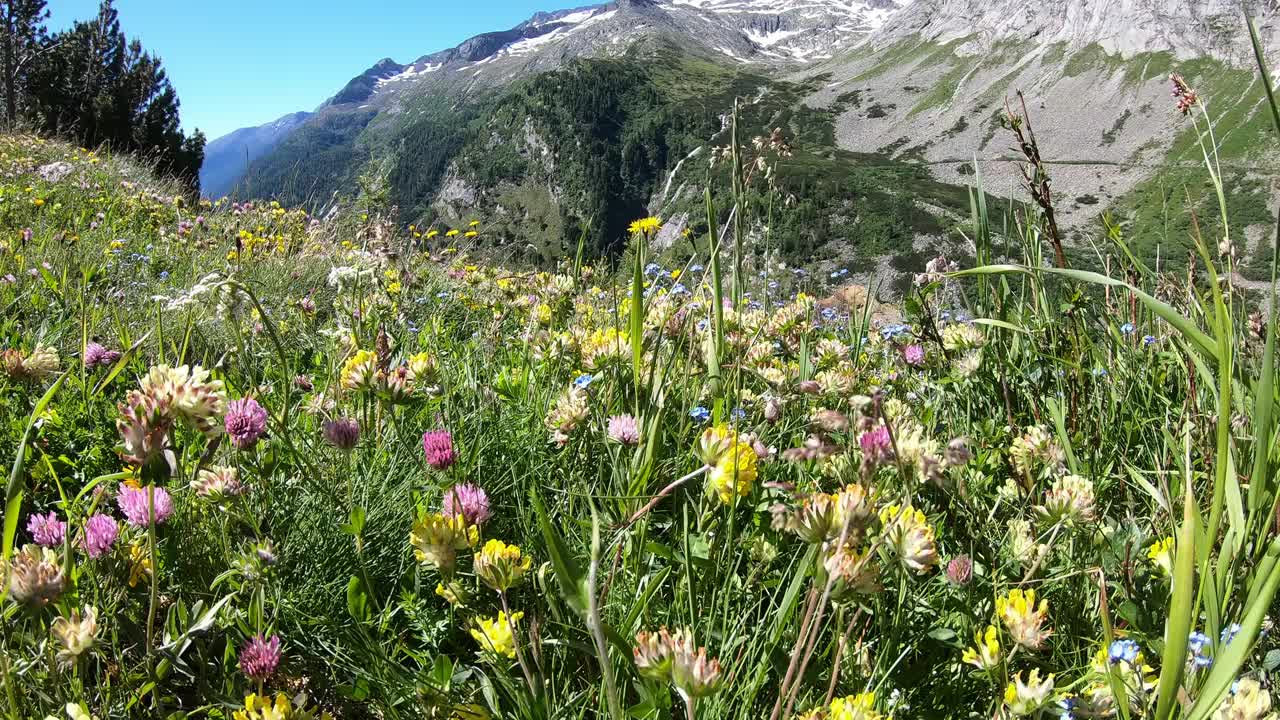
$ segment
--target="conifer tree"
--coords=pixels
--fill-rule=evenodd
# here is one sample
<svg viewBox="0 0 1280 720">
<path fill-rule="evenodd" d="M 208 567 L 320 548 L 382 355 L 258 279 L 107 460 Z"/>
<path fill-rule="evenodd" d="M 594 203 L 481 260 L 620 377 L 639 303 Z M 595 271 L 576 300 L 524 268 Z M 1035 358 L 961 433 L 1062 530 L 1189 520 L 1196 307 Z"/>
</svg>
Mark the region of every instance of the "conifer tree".
<svg viewBox="0 0 1280 720">
<path fill-rule="evenodd" d="M 5 126 L 12 129 L 17 121 L 22 107 L 26 76 L 33 62 L 47 46 L 47 30 L 43 23 L 49 16 L 45 0 L 0 0 L 0 72 L 3 76 L 0 80 L 5 101 Z"/>
</svg>

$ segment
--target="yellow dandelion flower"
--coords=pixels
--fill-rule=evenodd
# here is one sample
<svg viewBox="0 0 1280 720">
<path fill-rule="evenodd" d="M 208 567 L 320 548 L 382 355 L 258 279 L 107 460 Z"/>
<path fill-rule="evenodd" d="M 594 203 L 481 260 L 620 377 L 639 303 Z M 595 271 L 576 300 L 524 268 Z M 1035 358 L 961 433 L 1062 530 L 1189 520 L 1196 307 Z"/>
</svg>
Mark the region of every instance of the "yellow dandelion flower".
<svg viewBox="0 0 1280 720">
<path fill-rule="evenodd" d="M 651 235 L 657 232 L 661 226 L 661 221 L 657 218 L 652 216 L 636 220 L 631 223 L 628 228 L 628 232 L 632 234 L 640 234 L 642 233 Z"/>
</svg>

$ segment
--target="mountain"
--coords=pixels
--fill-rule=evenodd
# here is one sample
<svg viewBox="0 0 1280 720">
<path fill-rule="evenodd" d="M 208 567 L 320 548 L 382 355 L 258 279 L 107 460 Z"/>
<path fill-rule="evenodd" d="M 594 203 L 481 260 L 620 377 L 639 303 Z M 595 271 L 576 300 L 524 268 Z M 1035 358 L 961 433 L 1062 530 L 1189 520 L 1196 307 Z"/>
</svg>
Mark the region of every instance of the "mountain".
<svg viewBox="0 0 1280 720">
<path fill-rule="evenodd" d="M 1194 126 L 1169 101 L 1168 76 L 1177 71 L 1212 98 L 1224 161 L 1244 161 L 1249 139 L 1266 130 L 1238 3 L 1221 0 L 1049 0 L 1030 6 L 1008 0 L 622 0 L 536 15 L 512 29 L 480 35 L 403 65 L 386 58 L 358 76 L 250 165 L 235 190 L 320 207 L 362 193 L 386 198 L 408 222 L 454 226 L 481 217 L 491 240 L 531 259 L 555 257 L 572 249 L 584 229 L 595 251 L 616 249 L 627 220 L 654 213 L 668 220 L 663 244 L 676 243 L 683 230 L 705 231 L 705 189 L 723 209 L 730 176 L 725 163 L 709 164 L 729 142 L 731 109 L 737 104 L 739 137 L 770 170 L 751 179 L 752 237 L 797 263 L 869 274 L 901 270 L 942 249 L 963 253 L 966 241 L 954 230 L 969 214 L 968 186 L 980 171 L 987 192 L 1021 199 L 1017 159 L 1000 120 L 1020 89 L 1050 171 L 1061 225 L 1082 244 L 1103 210 L 1112 212 L 1145 255 L 1171 257 L 1186 248 L 1186 217 L 1169 219 L 1163 208 L 1176 196 L 1207 204 Z M 1266 260 L 1253 247 L 1260 228 L 1273 216 L 1262 173 L 1247 168 L 1224 172 L 1232 205 L 1246 221 L 1239 239 L 1247 270 Z M 1269 48 L 1276 45 L 1275 9 L 1270 0 L 1249 0 Z"/>
<path fill-rule="evenodd" d="M 276 145 L 311 116 L 310 112 L 296 112 L 284 116 L 270 123 L 256 127 L 238 129 L 206 144 L 204 160 L 199 177 L 202 190 L 208 196 L 220 196 L 229 193 L 242 178 L 250 163 L 272 150 Z"/>
</svg>

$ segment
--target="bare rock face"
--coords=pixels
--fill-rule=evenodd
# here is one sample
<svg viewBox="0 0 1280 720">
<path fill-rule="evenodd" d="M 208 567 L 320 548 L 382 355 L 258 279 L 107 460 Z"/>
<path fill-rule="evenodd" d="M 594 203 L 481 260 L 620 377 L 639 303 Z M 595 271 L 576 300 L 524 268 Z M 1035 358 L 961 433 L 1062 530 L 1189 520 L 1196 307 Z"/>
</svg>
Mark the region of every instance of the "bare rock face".
<svg viewBox="0 0 1280 720">
<path fill-rule="evenodd" d="M 960 38 L 975 37 L 988 46 L 1002 40 L 1031 40 L 1046 45 L 1063 41 L 1074 51 L 1096 43 L 1109 53 L 1128 58 L 1140 53 L 1170 51 L 1178 58 L 1209 56 L 1237 64 L 1252 59 L 1248 37 L 1242 33 L 1242 3 L 1237 0 L 1078 0 L 1059 2 L 1022 3 L 1010 0 L 920 0 L 904 11 L 895 15 L 873 39 L 876 45 L 885 45 L 912 34 L 943 43 Z M 1277 37 L 1275 0 L 1244 0 L 1243 9 L 1260 20 L 1260 30 L 1271 46 Z"/>
</svg>

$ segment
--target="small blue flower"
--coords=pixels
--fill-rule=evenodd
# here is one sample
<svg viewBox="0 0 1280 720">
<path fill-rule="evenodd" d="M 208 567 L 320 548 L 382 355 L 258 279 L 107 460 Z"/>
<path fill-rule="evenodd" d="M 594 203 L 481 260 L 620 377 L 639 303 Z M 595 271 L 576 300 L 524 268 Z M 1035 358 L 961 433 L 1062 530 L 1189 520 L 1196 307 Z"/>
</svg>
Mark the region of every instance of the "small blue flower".
<svg viewBox="0 0 1280 720">
<path fill-rule="evenodd" d="M 1142 339 L 1143 344 L 1148 346 L 1153 344 L 1156 342 L 1156 338 L 1151 335 L 1145 335 Z"/>
<path fill-rule="evenodd" d="M 966 311 L 960 311 L 955 314 L 955 319 L 957 322 L 966 323 L 970 321 L 970 317 Z"/>
<path fill-rule="evenodd" d="M 736 420 L 740 420 L 746 417 L 746 411 L 740 407 L 736 407 L 731 410 L 731 416 Z"/>
<path fill-rule="evenodd" d="M 1092 370 L 1092 374 L 1096 377 L 1106 377 L 1108 374 L 1105 368 L 1097 367 Z"/>
<path fill-rule="evenodd" d="M 1129 335 L 1133 333 L 1135 329 L 1133 323 L 1125 322 L 1120 328 L 1120 332 L 1124 335 Z"/>
<path fill-rule="evenodd" d="M 169 276 L 169 271 L 165 270 L 167 271 L 161 271 L 159 274 L 159 278 L 162 280 L 167 280 Z"/>
<path fill-rule="evenodd" d="M 1131 640 L 1116 640 L 1110 644 L 1108 652 L 1108 659 L 1111 664 L 1116 664 L 1122 662 L 1131 664 L 1136 661 L 1139 650 L 1137 643 Z"/>
<path fill-rule="evenodd" d="M 940 314 L 940 318 L 945 321 L 951 319 L 951 312 L 947 310 L 943 310 Z"/>
<path fill-rule="evenodd" d="M 702 406 L 698 406 L 689 411 L 689 416 L 698 422 L 705 422 L 710 419 L 710 413 L 708 409 Z"/>
<path fill-rule="evenodd" d="M 759 310 L 763 308 L 762 302 L 752 300 L 748 305 L 748 309 L 753 310 Z"/>
<path fill-rule="evenodd" d="M 838 272 L 834 271 L 830 273 L 829 277 L 833 279 L 838 277 L 840 276 Z"/>
<path fill-rule="evenodd" d="M 1224 644 L 1229 644 L 1243 628 L 1237 623 L 1232 623 L 1222 630 L 1221 637 L 1221 642 Z"/>
<path fill-rule="evenodd" d="M 767 285 L 769 289 L 773 290 L 778 288 L 780 284 L 776 281 L 770 281 Z"/>
<path fill-rule="evenodd" d="M 905 334 L 910 334 L 910 327 L 904 324 L 890 324 L 882 327 L 880 331 L 882 338 L 886 340 L 895 339 Z"/>
<path fill-rule="evenodd" d="M 821 317 L 825 320 L 830 321 L 836 319 L 837 313 L 835 309 L 830 307 L 824 307 L 820 312 Z"/>
<path fill-rule="evenodd" d="M 704 331 L 708 329 L 709 325 L 709 321 L 705 318 L 698 321 L 696 327 L 698 331 Z"/>
<path fill-rule="evenodd" d="M 694 273 L 703 272 L 704 266 L 700 264 L 695 264 L 690 267 L 690 272 Z"/>
<path fill-rule="evenodd" d="M 1189 636 L 1188 645 L 1189 649 L 1192 653 L 1199 654 L 1209 645 L 1210 641 L 1209 637 L 1203 633 L 1192 631 Z"/>
<path fill-rule="evenodd" d="M 584 389 L 588 387 L 594 379 L 592 375 L 588 374 L 581 374 L 573 382 L 573 387 L 580 389 Z"/>
<path fill-rule="evenodd" d="M 659 265 L 655 263 L 650 263 L 645 266 L 643 272 L 647 275 L 653 276 L 663 272 L 663 268 Z"/>
<path fill-rule="evenodd" d="M 670 293 L 674 295 L 680 295 L 689 293 L 686 286 L 680 283 L 677 283 L 671 287 Z"/>
</svg>

